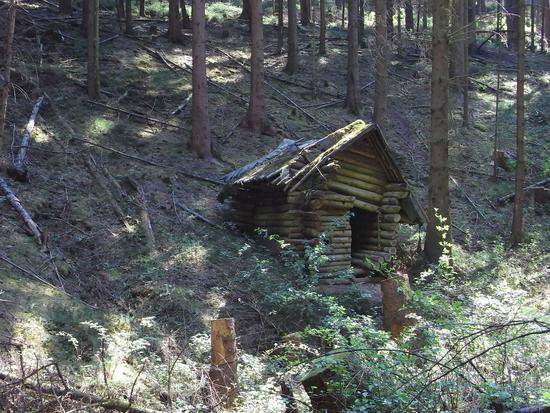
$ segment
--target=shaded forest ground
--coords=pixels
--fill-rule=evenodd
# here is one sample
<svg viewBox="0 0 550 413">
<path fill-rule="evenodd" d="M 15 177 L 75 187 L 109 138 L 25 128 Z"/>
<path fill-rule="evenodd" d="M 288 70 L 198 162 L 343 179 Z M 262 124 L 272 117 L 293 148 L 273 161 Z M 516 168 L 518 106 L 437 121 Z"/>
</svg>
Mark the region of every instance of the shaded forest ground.
<svg viewBox="0 0 550 413">
<path fill-rule="evenodd" d="M 41 110 L 29 156 L 30 184 L 10 183 L 48 237 L 40 250 L 24 232 L 21 222 L 6 202 L 0 199 L 0 254 L 69 293 L 48 288 L 4 263 L 0 264 L 0 339 L 22 344 L 25 362 L 40 365 L 52 359 L 71 361 L 62 367 L 73 382 L 92 390 L 102 386 L 97 351 L 102 340 L 112 342 L 110 391 L 128 392 L 145 356 L 150 360 L 144 374 L 149 382 L 138 384 L 137 400 L 160 409 L 167 378 L 157 367 L 178 357 L 185 359 L 175 391 L 187 402 L 205 403 L 199 391 L 208 360 L 208 319 L 215 317 L 235 316 L 243 359 L 243 386 L 273 398 L 273 406 L 279 405 L 262 352 L 278 342 L 282 334 L 301 328 L 301 320 L 291 313 L 271 317 L 242 283 L 251 272 L 266 271 L 266 283 L 289 272 L 271 246 L 237 234 L 229 228 L 216 228 L 200 221 L 174 205 L 181 202 L 214 222 L 221 223 L 221 208 L 216 199 L 220 186 L 183 175 L 186 171 L 213 179 L 268 152 L 283 138 L 317 138 L 356 119 L 338 104 L 324 109 L 316 106 L 341 98 L 345 92 L 346 36 L 336 23 L 331 26 L 327 56 L 316 59 L 311 51 L 317 35 L 315 29 L 299 29 L 301 72 L 291 78 L 282 73 L 286 57 L 274 55 L 276 28 L 266 24 L 266 72 L 272 88 L 266 87 L 269 116 L 279 133 L 275 136 L 255 136 L 240 128 L 249 88 L 248 74 L 226 54 L 245 64 L 250 51 L 247 26 L 212 7 L 208 31 L 208 76 L 227 91 L 209 86 L 209 111 L 217 165 L 198 162 L 190 148 L 190 107 L 173 116 L 169 115 L 191 93 L 190 74 L 181 68 L 169 67 L 146 49 L 153 50 L 180 66 L 191 65 L 190 33 L 182 45 L 169 44 L 164 36 L 165 22 L 136 20 L 136 35 L 110 38 L 120 32 L 112 11 L 101 12 L 101 44 L 102 103 L 170 122 L 180 128 L 164 127 L 89 103 L 83 87 L 86 76 L 86 48 L 76 19 L 55 20 L 56 12 L 46 2 L 28 1 L 18 10 L 14 75 L 16 100 L 10 99 L 8 118 L 14 125 L 14 151 L 36 97 L 46 92 L 50 99 Z M 488 273 L 498 263 L 481 257 L 488 245 L 499 245 L 508 237 L 512 205 L 496 206 L 495 198 L 513 191 L 513 173 L 501 170 L 498 182 L 490 181 L 494 123 L 495 49 L 490 44 L 471 60 L 471 129 L 462 129 L 458 96 L 451 114 L 453 129 L 450 141 L 451 172 L 459 186 L 452 184 L 453 230 L 459 264 L 466 273 L 483 267 Z M 429 36 L 403 40 L 403 57 L 392 54 L 386 137 L 413 189 L 425 205 L 427 188 L 430 85 Z M 533 182 L 550 173 L 549 118 L 550 65 L 547 56 L 528 52 L 527 97 L 527 183 Z M 86 168 L 84 158 L 90 155 L 124 186 L 129 177 L 143 185 L 157 243 L 156 253 L 148 253 L 139 222 L 139 212 L 132 197 L 123 200 L 127 224 L 120 223 L 106 196 Z M 528 246 L 516 253 L 506 254 L 518 279 L 548 275 L 549 234 L 546 214 L 536 214 L 528 201 L 526 220 Z M 505 50 L 503 58 L 500 145 L 507 153 L 514 154 L 514 56 Z M 362 94 L 365 120 L 371 118 L 374 38 L 367 30 L 369 47 L 360 51 L 360 84 L 369 85 Z M 419 257 L 415 252 L 419 232 L 405 228 L 397 266 L 407 272 L 418 266 Z M 19 373 L 14 353 L 4 352 L 3 367 Z M 543 304 L 549 288 L 537 283 L 535 302 Z M 157 166 L 106 150 L 102 146 L 154 162 Z M 21 398 L 18 408 L 24 411 L 38 401 Z M 316 118 L 316 122 L 294 107 L 289 98 Z M 183 356 L 177 356 L 180 348 L 187 349 Z M 181 378 L 188 374 L 187 388 Z"/>
</svg>

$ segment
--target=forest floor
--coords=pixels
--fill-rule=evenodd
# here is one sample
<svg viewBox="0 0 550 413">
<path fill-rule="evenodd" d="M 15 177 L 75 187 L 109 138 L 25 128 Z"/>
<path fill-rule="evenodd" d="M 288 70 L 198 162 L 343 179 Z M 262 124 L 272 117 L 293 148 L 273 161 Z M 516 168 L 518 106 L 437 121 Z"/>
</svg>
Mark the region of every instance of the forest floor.
<svg viewBox="0 0 550 413">
<path fill-rule="evenodd" d="M 256 136 L 239 127 L 249 90 L 248 73 L 240 66 L 248 63 L 249 39 L 246 24 L 232 18 L 208 22 L 208 78 L 223 89 L 209 85 L 209 113 L 216 164 L 198 161 L 190 148 L 190 105 L 177 115 L 170 115 L 191 92 L 191 35 L 187 32 L 184 45 L 170 44 L 165 37 L 166 24 L 158 19 L 135 19 L 135 36 L 121 35 L 112 11 L 101 12 L 101 103 L 178 126 L 167 127 L 92 103 L 85 94 L 86 48 L 76 19 L 60 19 L 47 1 L 27 1 L 19 8 L 13 78 L 16 85 L 7 116 L 13 126 L 13 153 L 37 96 L 48 95 L 39 115 L 29 153 L 30 183 L 9 183 L 43 230 L 47 242 L 40 247 L 27 235 L 16 213 L 0 198 L 0 255 L 53 285 L 52 289 L 4 261 L 0 262 L 0 340 L 20 345 L 27 369 L 56 360 L 75 386 L 95 393 L 104 385 L 110 392 L 128 394 L 145 358 L 149 361 L 143 372 L 149 382 L 137 384 L 136 403 L 162 410 L 167 373 L 158 369 L 177 358 L 186 359 L 172 390 L 181 400 L 205 403 L 199 391 L 208 363 L 208 335 L 210 318 L 235 317 L 243 362 L 243 386 L 267 395 L 274 411 L 281 406 L 263 353 L 301 322 L 293 313 L 275 322 L 243 285 L 243 274 L 260 271 L 259 261 L 268 260 L 271 277 L 288 271 L 272 245 L 243 236 L 226 227 L 204 223 L 176 205 L 183 204 L 217 224 L 222 224 L 222 207 L 216 199 L 220 185 L 191 177 L 191 173 L 216 180 L 226 173 L 269 152 L 284 138 L 318 138 L 356 119 L 338 103 L 326 108 L 317 107 L 344 97 L 346 77 L 346 33 L 335 24 L 330 27 L 327 57 L 314 56 L 316 29 L 299 29 L 301 70 L 292 78 L 284 74 L 285 56 L 275 56 L 276 27 L 264 25 L 266 42 L 267 106 L 276 136 Z M 450 144 L 454 246 L 463 263 L 488 245 L 506 240 L 510 229 L 511 205 L 498 206 L 495 199 L 513 191 L 513 172 L 500 169 L 498 181 L 491 180 L 495 105 L 496 51 L 490 43 L 471 59 L 470 128 L 462 128 L 460 96 L 453 96 Z M 427 193 L 430 86 L 429 36 L 402 39 L 402 57 L 393 49 L 390 69 L 387 122 L 383 131 L 401 169 L 424 207 Z M 547 56 L 529 52 L 526 85 L 527 113 L 527 184 L 550 175 L 550 93 L 550 63 Z M 515 94 L 514 55 L 505 50 L 503 54 L 499 147 L 513 158 L 515 147 Z M 522 257 L 537 253 L 535 271 L 548 273 L 549 234 L 546 214 L 537 213 L 528 196 L 525 225 L 528 239 Z M 374 38 L 367 26 L 368 47 L 360 50 L 360 76 L 365 120 L 371 118 L 374 72 L 373 66 Z M 93 159 L 97 171 L 108 171 L 129 195 L 120 201 L 125 213 L 125 223 L 114 213 L 110 200 L 86 167 L 85 159 Z M 138 182 L 145 192 L 156 241 L 155 253 L 147 250 L 130 181 Z M 397 265 L 404 272 L 417 271 L 420 258 L 415 252 L 419 232 L 404 229 Z M 0 410 L 29 411 L 40 401 L 16 394 L 0 400 Z M 112 342 L 108 383 L 101 380 L 97 349 L 103 341 Z M 0 366 L 17 377 L 21 372 L 12 352 L 5 352 Z M 550 295 L 548 286 L 538 290 L 540 302 Z M 0 7 L 0 19 L 5 19 L 6 7 Z"/>
</svg>

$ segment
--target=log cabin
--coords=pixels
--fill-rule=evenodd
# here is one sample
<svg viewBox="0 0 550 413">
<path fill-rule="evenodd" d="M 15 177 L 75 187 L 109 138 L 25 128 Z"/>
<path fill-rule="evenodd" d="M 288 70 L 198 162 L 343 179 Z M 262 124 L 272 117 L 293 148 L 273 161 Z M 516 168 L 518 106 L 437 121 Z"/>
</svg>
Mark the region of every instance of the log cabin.
<svg viewBox="0 0 550 413">
<path fill-rule="evenodd" d="M 323 253 L 328 259 L 314 268 L 322 283 L 330 284 L 342 272 L 352 269 L 353 279 L 364 277 L 385 262 L 390 262 L 396 252 L 399 224 L 423 224 L 425 217 L 392 156 L 386 142 L 377 126 L 358 120 L 318 140 L 283 140 L 278 147 L 266 155 L 224 176 L 225 185 L 219 197 L 220 201 L 228 203 L 227 220 L 246 232 L 262 228 L 293 245 L 302 253 L 307 246 L 323 242 Z"/>
</svg>

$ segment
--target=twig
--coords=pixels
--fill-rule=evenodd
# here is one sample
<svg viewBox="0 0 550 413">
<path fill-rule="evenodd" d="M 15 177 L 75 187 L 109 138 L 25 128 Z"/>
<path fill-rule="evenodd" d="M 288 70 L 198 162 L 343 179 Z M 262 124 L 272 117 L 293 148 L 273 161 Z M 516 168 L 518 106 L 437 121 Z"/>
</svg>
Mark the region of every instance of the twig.
<svg viewBox="0 0 550 413">
<path fill-rule="evenodd" d="M 223 229 L 220 225 L 215 223 L 197 212 L 180 202 L 176 201 L 175 203 L 178 207 L 183 209 L 199 219 L 200 220 L 213 226 L 219 229 Z"/>
</svg>

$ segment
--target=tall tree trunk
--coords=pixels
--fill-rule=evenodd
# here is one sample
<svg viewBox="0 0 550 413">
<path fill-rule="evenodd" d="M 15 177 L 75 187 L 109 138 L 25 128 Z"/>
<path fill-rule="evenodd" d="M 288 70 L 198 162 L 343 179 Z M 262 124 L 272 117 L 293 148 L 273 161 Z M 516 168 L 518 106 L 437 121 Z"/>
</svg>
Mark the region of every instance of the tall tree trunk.
<svg viewBox="0 0 550 413">
<path fill-rule="evenodd" d="M 535 43 L 535 0 L 531 0 L 530 11 L 530 32 L 531 30 L 530 37 L 531 42 L 530 45 L 530 50 L 534 52 L 536 50 Z"/>
<path fill-rule="evenodd" d="M 386 7 L 387 5 L 387 29 L 389 36 L 393 35 L 394 30 L 393 26 L 393 22 L 394 10 L 393 12 L 394 6 L 394 0 L 387 0 Z"/>
<path fill-rule="evenodd" d="M 67 15 L 71 15 L 72 13 L 72 0 L 60 0 L 59 3 L 59 12 L 62 14 Z"/>
<path fill-rule="evenodd" d="M 385 0 L 375 0 L 375 30 L 376 40 L 375 73 L 375 89 L 374 112 L 374 120 L 382 129 L 385 119 L 386 99 L 387 64 L 387 21 L 386 17 L 387 13 Z"/>
<path fill-rule="evenodd" d="M 8 19 L 6 35 L 4 67 L 4 82 L 0 90 L 0 157 L 3 155 L 6 142 L 4 135 L 5 124 L 7 111 L 7 106 L 9 94 L 11 78 L 11 67 L 13 48 L 13 43 L 15 28 L 17 5 L 17 0 L 10 0 L 8 14 Z"/>
<path fill-rule="evenodd" d="M 476 42 L 476 25 L 475 0 L 468 0 L 468 11 L 467 15 L 468 29 L 468 39 L 469 37 L 468 46 L 468 53 L 471 55 L 475 53 L 477 47 Z"/>
<path fill-rule="evenodd" d="M 182 25 L 181 25 L 179 9 L 179 0 L 168 0 L 169 4 L 168 23 L 168 38 L 171 42 L 176 43 L 181 43 L 183 39 Z"/>
<path fill-rule="evenodd" d="M 133 34 L 132 10 L 131 0 L 126 0 L 125 3 L 125 33 L 128 34 Z"/>
<path fill-rule="evenodd" d="M 544 9 L 543 7 L 544 15 L 544 36 L 546 39 L 547 44 L 550 44 L 550 0 L 543 0 L 544 4 Z"/>
<path fill-rule="evenodd" d="M 88 95 L 93 99 L 98 99 L 100 92 L 99 56 L 99 0 L 88 0 L 88 15 L 87 45 L 88 51 L 87 74 L 87 83 Z"/>
<path fill-rule="evenodd" d="M 310 24 L 311 16 L 311 0 L 300 0 L 300 22 L 302 26 L 306 26 Z"/>
<path fill-rule="evenodd" d="M 207 107 L 208 103 L 206 65 L 206 35 L 205 12 L 205 0 L 192 0 L 192 59 L 193 63 L 192 78 L 192 137 L 193 147 L 199 158 L 208 159 L 212 159 L 208 112 Z"/>
<path fill-rule="evenodd" d="M 509 48 L 516 49 L 518 42 L 518 17 L 519 11 L 517 5 L 517 0 L 505 0 L 506 24 L 508 33 L 507 34 L 507 45 Z"/>
<path fill-rule="evenodd" d="M 124 19 L 125 15 L 125 10 L 124 1 L 126 0 L 116 0 L 117 14 L 117 18 L 120 20 Z"/>
<path fill-rule="evenodd" d="M 363 49 L 367 47 L 367 45 L 365 39 L 365 0 L 359 0 L 359 16 L 358 37 L 359 47 Z"/>
<path fill-rule="evenodd" d="M 82 16 L 80 29 L 84 37 L 88 36 L 87 35 L 88 25 L 88 20 L 89 14 L 88 10 L 89 4 L 89 0 L 83 0 L 82 3 Z"/>
<path fill-rule="evenodd" d="M 145 17 L 145 0 L 140 0 L 139 7 L 139 16 L 141 17 Z"/>
<path fill-rule="evenodd" d="M 484 0 L 477 0 L 478 10 L 478 14 L 484 14 L 487 12 L 486 1 Z"/>
<path fill-rule="evenodd" d="M 297 36 L 297 19 L 296 0 L 288 0 L 288 29 L 287 62 L 285 70 L 289 75 L 295 74 L 298 68 L 298 59 Z"/>
<path fill-rule="evenodd" d="M 357 115 L 360 113 L 361 102 L 360 104 L 358 50 L 358 0 L 348 0 L 348 52 L 347 75 L 347 90 L 345 102 L 345 106 L 353 113 Z"/>
<path fill-rule="evenodd" d="M 423 7 L 421 2 L 419 2 L 417 6 L 416 26 L 416 32 L 419 33 L 420 31 L 420 21 Z"/>
<path fill-rule="evenodd" d="M 464 38 L 461 44 L 462 46 L 463 63 L 462 78 L 463 106 L 463 127 L 468 128 L 469 126 L 469 62 L 470 48 L 471 44 Z M 463 5 L 461 20 L 461 22 L 465 27 L 467 23 L 466 17 L 468 14 L 469 5 L 468 5 L 467 1 L 462 1 L 462 7 Z M 475 38 L 475 32 L 474 34 L 474 40 Z"/>
<path fill-rule="evenodd" d="M 446 218 L 445 225 L 450 225 L 449 187 L 448 146 L 448 90 L 449 78 L 448 55 L 449 17 L 449 0 L 437 0 L 432 3 L 433 26 L 432 35 L 431 126 L 430 149 L 429 200 L 428 222 L 425 243 L 425 255 L 427 260 L 436 263 L 443 253 L 445 242 L 450 242 L 449 235 L 450 231 L 446 231 L 447 237 L 443 239 L 443 233 L 437 228 L 440 224 L 435 214 Z"/>
<path fill-rule="evenodd" d="M 525 4 L 524 0 L 518 0 L 518 24 L 517 63 L 517 108 L 516 131 L 517 160 L 515 178 L 515 193 L 513 209 L 512 230 L 511 242 L 512 246 L 516 246 L 523 241 L 523 214 L 524 194 L 523 190 L 525 178 L 525 164 L 524 143 L 525 121 L 524 85 L 525 69 Z"/>
<path fill-rule="evenodd" d="M 185 0 L 180 0 L 180 5 L 182 20 L 182 25 L 183 29 L 190 29 L 192 28 L 191 24 L 191 20 L 187 11 L 186 7 Z"/>
<path fill-rule="evenodd" d="M 348 0 L 342 0 L 341 17 L 341 25 L 342 29 L 345 29 L 345 11 L 346 1 Z"/>
<path fill-rule="evenodd" d="M 542 6 L 541 29 L 541 46 L 540 46 L 542 54 L 545 50 L 545 38 L 547 35 L 546 31 L 547 31 L 550 25 L 550 13 L 548 13 L 548 9 L 547 8 L 548 4 L 548 0 L 542 0 Z M 548 23 L 547 21 L 548 18 Z M 550 43 L 550 38 L 549 41 Z"/>
<path fill-rule="evenodd" d="M 465 18 L 467 15 L 467 8 L 468 0 L 451 0 L 452 4 L 451 15 L 451 28 L 452 36 L 449 40 L 450 64 L 450 75 L 453 84 L 459 91 L 462 84 L 464 73 L 464 43 L 467 44 L 468 32 L 467 22 Z"/>
<path fill-rule="evenodd" d="M 405 29 L 408 31 L 413 31 L 414 29 L 414 24 L 413 7 L 412 0 L 405 0 L 404 6 L 405 14 Z"/>
<path fill-rule="evenodd" d="M 250 0 L 243 0 L 242 9 L 242 11 L 239 17 L 239 19 L 249 21 L 250 19 Z"/>
<path fill-rule="evenodd" d="M 423 31 L 427 31 L 428 25 L 428 4 L 427 0 L 423 0 L 422 3 L 422 29 Z"/>
<path fill-rule="evenodd" d="M 277 17 L 278 21 L 277 28 L 277 39 L 276 54 L 281 55 L 283 50 L 284 36 L 284 5 L 283 0 L 277 0 Z"/>
<path fill-rule="evenodd" d="M 497 154 L 499 137 L 499 114 L 500 98 L 501 76 L 501 70 L 502 40 L 499 35 L 497 38 L 497 81 L 496 90 L 495 113 L 494 143 L 493 150 L 493 179 L 496 181 L 498 174 Z M 502 5 L 499 1 L 497 4 L 497 17 L 496 30 L 498 34 L 502 29 Z"/>
<path fill-rule="evenodd" d="M 272 133 L 272 130 L 266 115 L 265 107 L 264 86 L 264 51 L 261 0 L 251 0 L 251 57 L 250 61 L 251 69 L 251 86 L 250 99 L 246 121 L 247 127 L 255 132 Z"/>
<path fill-rule="evenodd" d="M 320 26 L 319 49 L 319 55 L 326 55 L 326 31 L 327 27 L 326 14 L 326 0 L 320 0 Z"/>
</svg>

